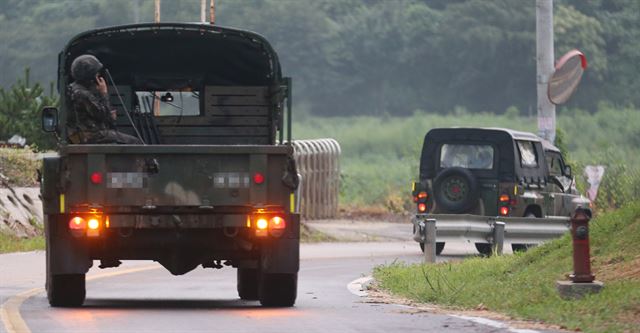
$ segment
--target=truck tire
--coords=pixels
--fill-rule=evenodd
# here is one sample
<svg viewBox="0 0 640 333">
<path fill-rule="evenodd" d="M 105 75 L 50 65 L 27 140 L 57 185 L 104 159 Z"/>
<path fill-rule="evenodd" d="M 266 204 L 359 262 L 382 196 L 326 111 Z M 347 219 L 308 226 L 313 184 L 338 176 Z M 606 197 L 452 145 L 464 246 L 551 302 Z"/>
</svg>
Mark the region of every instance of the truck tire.
<svg viewBox="0 0 640 333">
<path fill-rule="evenodd" d="M 452 167 L 442 170 L 436 177 L 433 184 L 435 201 L 438 209 L 445 213 L 462 213 L 467 212 L 471 209 L 477 201 L 478 193 L 478 182 L 475 176 L 469 170 L 458 167 Z"/>
<path fill-rule="evenodd" d="M 290 307 L 294 305 L 297 294 L 297 273 L 273 274 L 268 274 L 261 274 L 259 290 L 259 300 L 262 305 L 268 307 Z"/>
<path fill-rule="evenodd" d="M 440 255 L 442 252 L 444 248 L 445 244 L 445 242 L 436 242 L 436 255 Z M 424 254 L 424 243 L 419 243 L 421 250 Z"/>
<path fill-rule="evenodd" d="M 251 269 L 237 268 L 237 289 L 240 299 L 245 300 L 258 300 L 258 285 L 259 287 L 258 270 L 256 269 Z"/>
<path fill-rule="evenodd" d="M 475 246 L 478 252 L 484 256 L 490 256 L 492 253 L 492 247 L 490 243 L 475 243 Z"/>
<path fill-rule="evenodd" d="M 47 295 L 49 303 L 52 307 L 78 307 L 82 305 L 85 299 L 86 294 L 85 283 L 85 274 L 74 274 L 52 275 L 47 272 Z"/>
</svg>

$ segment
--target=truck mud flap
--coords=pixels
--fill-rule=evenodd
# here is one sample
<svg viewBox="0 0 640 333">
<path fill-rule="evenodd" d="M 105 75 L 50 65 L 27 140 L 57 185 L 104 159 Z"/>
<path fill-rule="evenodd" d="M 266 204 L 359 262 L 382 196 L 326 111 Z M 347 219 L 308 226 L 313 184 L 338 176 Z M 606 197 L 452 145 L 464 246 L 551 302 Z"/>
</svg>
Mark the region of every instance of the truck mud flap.
<svg viewBox="0 0 640 333">
<path fill-rule="evenodd" d="M 92 259 L 90 261 L 89 248 L 82 238 L 75 238 L 67 230 L 64 216 L 59 215 L 49 216 L 45 216 L 46 252 L 47 270 L 52 274 L 85 274 L 92 265 Z"/>
<path fill-rule="evenodd" d="M 267 273 L 296 273 L 299 269 L 299 243 L 300 221 L 300 214 L 292 214 L 287 217 L 291 222 L 291 227 L 290 232 L 286 234 L 281 238 L 269 244 L 266 244 L 262 252 L 261 265 L 262 272 Z"/>
</svg>

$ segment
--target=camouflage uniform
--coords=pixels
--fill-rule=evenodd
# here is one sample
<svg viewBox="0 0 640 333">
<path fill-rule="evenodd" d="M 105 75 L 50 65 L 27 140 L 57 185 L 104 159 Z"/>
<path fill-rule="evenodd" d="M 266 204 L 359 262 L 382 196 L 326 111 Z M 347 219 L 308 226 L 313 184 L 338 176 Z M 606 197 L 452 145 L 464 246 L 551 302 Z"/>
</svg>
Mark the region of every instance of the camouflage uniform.
<svg viewBox="0 0 640 333">
<path fill-rule="evenodd" d="M 130 135 L 118 132 L 115 127 L 115 121 L 111 116 L 112 108 L 107 97 L 101 95 L 93 81 L 96 74 L 102 69 L 102 65 L 95 57 L 88 55 L 78 56 L 72 64 L 72 75 L 76 81 L 69 85 L 69 94 L 72 102 L 71 109 L 67 123 L 70 142 L 76 144 L 107 144 L 111 143 L 126 144 L 141 144 L 142 142 L 137 138 Z"/>
</svg>

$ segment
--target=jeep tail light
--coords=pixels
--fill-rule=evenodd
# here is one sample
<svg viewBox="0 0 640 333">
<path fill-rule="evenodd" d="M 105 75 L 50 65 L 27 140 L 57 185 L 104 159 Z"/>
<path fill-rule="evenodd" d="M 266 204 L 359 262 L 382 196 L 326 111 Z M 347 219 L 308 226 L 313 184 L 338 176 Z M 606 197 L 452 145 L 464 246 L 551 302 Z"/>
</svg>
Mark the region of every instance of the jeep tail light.
<svg viewBox="0 0 640 333">
<path fill-rule="evenodd" d="M 90 177 L 90 179 L 91 183 L 96 184 L 101 184 L 103 180 L 103 177 L 101 172 L 93 172 Z"/>
<path fill-rule="evenodd" d="M 421 192 L 419 192 L 417 196 L 418 200 L 424 200 L 428 198 L 428 196 L 427 192 L 423 191 Z"/>
<path fill-rule="evenodd" d="M 510 202 L 510 198 L 509 195 L 505 194 L 501 194 L 503 195 L 500 195 L 499 199 L 500 203 L 508 203 Z"/>
<path fill-rule="evenodd" d="M 499 208 L 499 212 L 501 216 L 507 216 L 509 213 L 509 207 L 505 206 Z"/>
<path fill-rule="evenodd" d="M 419 203 L 418 206 L 418 211 L 419 213 L 423 213 L 426 212 L 427 208 L 427 207 L 426 203 Z"/>
</svg>

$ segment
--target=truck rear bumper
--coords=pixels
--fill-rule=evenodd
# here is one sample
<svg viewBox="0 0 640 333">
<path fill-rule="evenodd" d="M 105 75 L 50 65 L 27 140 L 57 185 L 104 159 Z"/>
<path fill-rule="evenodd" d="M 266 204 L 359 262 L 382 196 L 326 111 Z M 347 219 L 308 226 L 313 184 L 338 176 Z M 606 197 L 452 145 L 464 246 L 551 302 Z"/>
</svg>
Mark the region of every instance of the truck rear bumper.
<svg viewBox="0 0 640 333">
<path fill-rule="evenodd" d="M 181 275 L 200 265 L 211 267 L 216 263 L 226 262 L 230 266 L 244 268 L 258 268 L 267 273 L 296 273 L 299 268 L 299 214 L 288 214 L 286 232 L 277 238 L 271 235 L 257 236 L 254 229 L 247 227 L 246 218 L 213 216 L 208 219 L 192 219 L 187 215 L 162 216 L 155 221 L 147 216 L 143 218 L 133 215 L 125 217 L 110 216 L 109 228 L 102 229 L 99 236 L 90 237 L 86 235 L 73 236 L 66 226 L 67 217 L 59 218 L 55 226 L 48 228 L 56 231 L 47 234 L 47 255 L 51 257 L 49 261 L 53 274 L 84 274 L 91 266 L 92 260 L 101 260 L 112 262 L 119 260 L 153 260 L 159 262 L 175 275 Z"/>
</svg>

